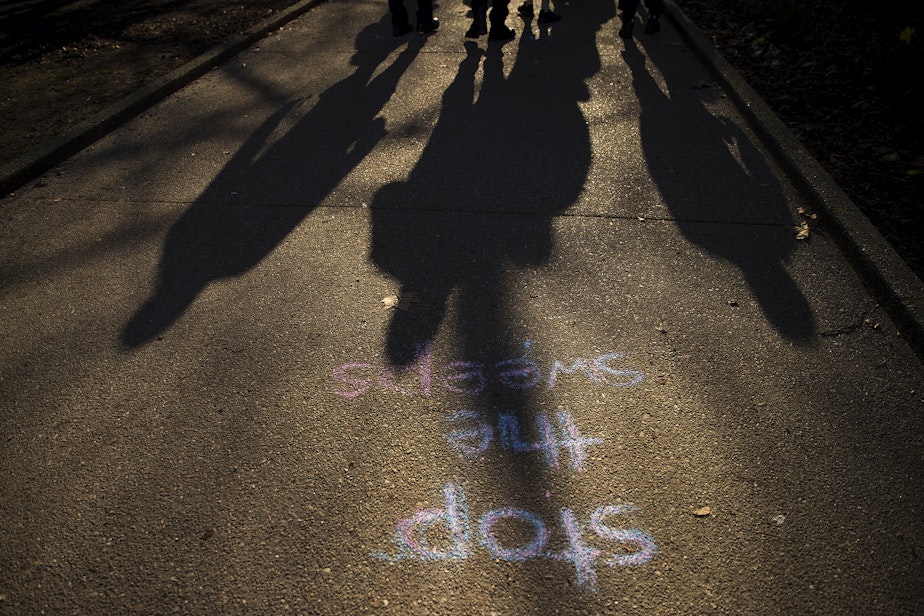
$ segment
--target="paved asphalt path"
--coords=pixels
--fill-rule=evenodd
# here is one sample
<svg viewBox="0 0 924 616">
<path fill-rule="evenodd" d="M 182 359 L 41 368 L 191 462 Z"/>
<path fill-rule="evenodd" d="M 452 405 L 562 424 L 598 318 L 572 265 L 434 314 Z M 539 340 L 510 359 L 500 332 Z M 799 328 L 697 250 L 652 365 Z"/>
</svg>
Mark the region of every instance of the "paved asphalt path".
<svg viewBox="0 0 924 616">
<path fill-rule="evenodd" d="M 809 209 L 672 26 L 627 44 L 617 37 L 615 2 L 575 0 L 558 8 L 565 20 L 545 30 L 510 16 L 519 36 L 505 45 L 464 41 L 467 7 L 455 0 L 440 3 L 441 30 L 432 37 L 393 38 L 383 1 L 329 0 L 0 203 L 0 613 L 7 614 L 762 614 L 920 614 L 924 608 L 923 367 L 823 230 L 797 210 Z M 795 228 L 805 220 L 812 234 L 797 241 Z"/>
</svg>

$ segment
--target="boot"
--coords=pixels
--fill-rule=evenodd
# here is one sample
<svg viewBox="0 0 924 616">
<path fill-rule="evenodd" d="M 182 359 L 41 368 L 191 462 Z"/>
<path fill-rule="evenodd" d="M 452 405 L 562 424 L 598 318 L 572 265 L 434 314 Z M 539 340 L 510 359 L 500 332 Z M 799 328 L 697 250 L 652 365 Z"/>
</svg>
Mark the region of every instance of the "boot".
<svg viewBox="0 0 924 616">
<path fill-rule="evenodd" d="M 435 32 L 439 27 L 439 20 L 431 16 L 428 20 L 418 21 L 417 28 L 417 32 L 421 34 L 431 34 Z"/>
<path fill-rule="evenodd" d="M 482 9 L 477 9 L 473 11 L 473 19 L 471 27 L 469 29 L 465 34 L 466 38 L 477 38 L 488 33 L 487 20 L 486 10 Z"/>
<path fill-rule="evenodd" d="M 504 24 L 500 24 L 492 27 L 489 36 L 489 41 L 505 41 L 512 40 L 516 35 L 515 31 Z"/>
</svg>

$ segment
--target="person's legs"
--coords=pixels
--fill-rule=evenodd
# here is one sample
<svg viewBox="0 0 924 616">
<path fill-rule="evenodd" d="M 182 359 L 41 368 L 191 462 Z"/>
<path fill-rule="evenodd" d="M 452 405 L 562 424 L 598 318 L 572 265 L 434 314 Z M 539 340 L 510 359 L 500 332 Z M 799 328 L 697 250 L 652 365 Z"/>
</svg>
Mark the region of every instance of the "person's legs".
<svg viewBox="0 0 924 616">
<path fill-rule="evenodd" d="M 471 0 L 472 24 L 465 36 L 468 38 L 477 38 L 482 35 L 487 34 L 487 0 Z"/>
<path fill-rule="evenodd" d="M 432 22 L 433 18 L 433 0 L 418 0 L 418 6 L 416 15 L 418 27 L 422 24 L 428 24 Z"/>
<path fill-rule="evenodd" d="M 491 26 L 493 28 L 499 25 L 504 25 L 509 12 L 509 0 L 493 0 L 490 16 Z"/>
<path fill-rule="evenodd" d="M 623 38 L 631 38 L 633 34 L 633 22 L 640 0 L 619 0 L 618 7 L 621 12 L 621 16 L 622 26 L 619 31 L 619 36 Z"/>
<path fill-rule="evenodd" d="M 433 17 L 433 5 L 432 0 L 418 0 L 417 21 L 417 31 L 422 34 L 429 34 L 435 32 L 439 26 L 439 21 Z"/>
<path fill-rule="evenodd" d="M 653 34 L 660 31 L 660 19 L 664 11 L 664 4 L 663 0 L 646 0 L 646 6 L 649 14 L 645 30 L 646 34 Z"/>
<path fill-rule="evenodd" d="M 541 0 L 541 7 L 538 20 L 537 20 L 539 24 L 548 24 L 557 22 L 561 20 L 560 16 L 552 11 L 550 7 L 550 0 Z"/>
<path fill-rule="evenodd" d="M 515 32 L 511 29 L 507 27 L 505 22 L 509 12 L 509 0 L 493 0 L 490 15 L 490 20 L 491 24 L 489 38 L 493 40 L 507 40 L 515 37 Z"/>
<path fill-rule="evenodd" d="M 404 0 L 388 0 L 388 4 L 391 15 L 392 25 L 396 27 L 404 25 L 409 23 L 407 10 L 404 5 Z"/>
<path fill-rule="evenodd" d="M 388 4 L 391 15 L 394 36 L 401 36 L 413 30 L 409 23 L 407 11 L 404 5 L 404 0 L 388 0 Z"/>
</svg>

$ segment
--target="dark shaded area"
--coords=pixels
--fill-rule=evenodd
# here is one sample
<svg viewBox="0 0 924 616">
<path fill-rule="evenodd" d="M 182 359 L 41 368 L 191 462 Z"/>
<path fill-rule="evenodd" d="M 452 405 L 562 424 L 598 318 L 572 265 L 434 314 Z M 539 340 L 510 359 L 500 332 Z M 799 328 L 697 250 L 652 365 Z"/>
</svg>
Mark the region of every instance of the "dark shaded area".
<svg viewBox="0 0 924 616">
<path fill-rule="evenodd" d="M 102 46 L 168 40 L 183 46 L 196 55 L 223 41 L 276 11 L 293 4 L 292 0 L 264 0 L 254 3 L 230 3 L 216 0 L 89 0 L 80 2 L 73 0 L 21 0 L 0 3 L 0 64 L 18 64 L 38 59 L 62 50 L 77 55 L 87 55 Z"/>
<path fill-rule="evenodd" d="M 786 338 L 798 343 L 810 342 L 815 336 L 815 321 L 806 298 L 784 267 L 797 242 L 792 232 L 793 222 L 781 187 L 757 149 L 736 125 L 709 112 L 704 103 L 705 91 L 691 88 L 688 82 L 677 83 L 670 70 L 662 73 L 667 91 L 663 92 L 652 75 L 659 65 L 667 66 L 676 50 L 654 38 L 642 38 L 645 54 L 630 40 L 622 55 L 632 73 L 632 82 L 640 107 L 640 129 L 642 146 L 651 176 L 684 237 L 709 253 L 729 261 L 740 269 L 769 322 Z"/>
<path fill-rule="evenodd" d="M 920 277 L 924 278 L 924 207 L 924 150 L 920 147 L 924 136 L 924 81 L 920 76 L 924 58 L 924 4 L 915 0 L 888 0 L 874 5 L 860 0 L 814 0 L 810 2 L 753 0 L 676 0 L 679 5 L 791 129 Z"/>
<path fill-rule="evenodd" d="M 383 186 L 372 200 L 370 261 L 397 282 L 402 293 L 416 292 L 421 302 L 409 311 L 394 310 L 386 335 L 386 357 L 395 365 L 408 365 L 436 334 L 453 346 L 456 356 L 484 365 L 488 376 L 482 394 L 467 402 L 466 410 L 495 426 L 512 417 L 523 428 L 522 440 L 532 443 L 543 439 L 537 427 L 539 411 L 548 411 L 535 384 L 543 357 L 534 357 L 519 323 L 515 284 L 528 276 L 527 270 L 547 264 L 555 246 L 553 219 L 578 201 L 589 173 L 592 153 L 588 126 L 579 104 L 591 96 L 585 82 L 601 69 L 595 34 L 615 16 L 615 2 L 573 4 L 567 26 L 552 30 L 549 40 L 535 40 L 529 28 L 509 18 L 508 24 L 517 26 L 519 38 L 506 44 L 490 43 L 485 51 L 473 42 L 465 42 L 466 54 L 451 85 L 444 92 L 439 117 L 427 144 L 407 180 Z M 537 456 L 524 456 L 505 450 L 491 475 L 493 492 L 504 502 L 511 501 L 546 520 L 558 520 L 557 504 L 546 497 L 551 469 Z M 550 613 L 570 607 L 572 598 L 548 592 L 548 581 L 535 578 L 521 582 L 531 590 L 531 603 Z M 507 49 L 518 46 L 513 67 Z"/>
<path fill-rule="evenodd" d="M 286 134 L 267 147 L 274 130 L 304 101 L 288 101 L 253 133 L 205 191 L 168 232 L 160 262 L 157 288 L 124 328 L 121 341 L 129 347 L 136 347 L 161 334 L 180 317 L 205 287 L 215 281 L 245 273 L 265 258 L 376 145 L 385 134 L 383 119 L 376 117 L 393 93 L 400 78 L 419 52 L 425 39 L 414 39 L 388 68 L 372 76 L 398 44 L 398 40 L 364 49 L 360 43 L 370 32 L 387 28 L 385 19 L 368 27 L 358 36 L 353 74 L 325 91 L 307 113 Z"/>
<path fill-rule="evenodd" d="M 128 0 L 124 2 L 109 0 L 20 0 L 0 3 L 0 82 L 3 94 L 0 103 L 0 165 L 9 162 L 68 130 L 207 51 L 239 35 L 268 17 L 294 4 L 296 0 L 260 0 L 248 3 L 230 3 L 219 0 Z"/>
<path fill-rule="evenodd" d="M 408 180 L 383 187 L 372 200 L 372 262 L 397 280 L 403 290 L 422 293 L 423 311 L 395 312 L 388 334 L 388 358 L 397 365 L 409 362 L 419 341 L 430 339 L 443 320 L 450 294 L 456 293 L 458 334 L 474 353 L 487 342 L 515 353 L 522 341 L 509 340 L 504 276 L 511 268 L 540 266 L 550 258 L 553 242 L 552 219 L 576 202 L 588 174 L 591 155 L 588 129 L 578 103 L 590 97 L 584 81 L 599 70 L 600 62 L 593 34 L 614 13 L 613 6 L 575 7 L 575 17 L 560 37 L 548 43 L 521 36 L 515 64 L 505 78 L 503 45 L 489 44 L 483 63 L 484 81 L 476 93 L 475 76 L 482 63 L 482 50 L 470 41 L 456 78 L 443 97 L 440 116 L 429 142 Z"/>
<path fill-rule="evenodd" d="M 407 182 L 383 186 L 372 203 L 372 262 L 396 279 L 402 289 L 424 293 L 425 313 L 396 311 L 389 331 L 388 354 L 392 362 L 400 365 L 410 360 L 417 342 L 431 338 L 441 323 L 451 293 L 458 292 L 457 305 L 470 314 L 458 321 L 462 337 L 470 338 L 467 328 L 496 322 L 497 329 L 505 328 L 504 272 L 509 266 L 539 266 L 549 258 L 553 241 L 551 227 L 553 216 L 575 203 L 590 165 L 589 134 L 577 102 L 588 97 L 581 76 L 587 72 L 579 62 L 565 73 L 575 74 L 564 90 L 560 79 L 548 80 L 551 61 L 560 66 L 559 48 L 541 48 L 534 41 L 524 40 L 510 76 L 504 79 L 502 46 L 491 44 L 484 60 L 484 82 L 475 100 L 474 82 L 483 54 L 475 43 L 467 43 L 467 56 L 442 101 L 441 115 L 428 144 Z M 546 68 L 531 74 L 528 68 L 535 61 Z M 497 331 L 486 340 L 504 340 L 504 332 Z"/>
<path fill-rule="evenodd" d="M 922 176 L 910 174 L 924 171 L 924 153 L 920 149 L 922 131 L 920 71 L 924 33 L 921 18 L 924 5 L 916 0 L 889 0 L 870 9 L 860 0 L 827 0 L 766 2 L 737 0 L 676 0 L 680 6 L 780 115 L 916 272 L 924 278 L 924 216 Z M 77 2 L 73 0 L 22 0 L 0 2 L 0 78 L 6 97 L 0 103 L 0 163 L 8 161 L 62 132 L 194 57 L 206 48 L 254 25 L 270 13 L 295 4 L 293 0 L 261 0 L 245 3 L 228 3 L 215 0 L 150 0 Z M 789 12 L 761 18 L 731 7 L 763 4 L 782 8 Z M 907 28 L 915 28 L 916 38 L 906 45 L 899 36 Z"/>
</svg>

